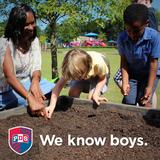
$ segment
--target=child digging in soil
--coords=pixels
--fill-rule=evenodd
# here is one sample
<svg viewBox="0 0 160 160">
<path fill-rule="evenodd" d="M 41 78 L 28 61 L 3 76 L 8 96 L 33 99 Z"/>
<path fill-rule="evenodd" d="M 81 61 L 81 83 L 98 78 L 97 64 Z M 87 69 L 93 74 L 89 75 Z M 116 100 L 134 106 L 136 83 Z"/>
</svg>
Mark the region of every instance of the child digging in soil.
<svg viewBox="0 0 160 160">
<path fill-rule="evenodd" d="M 110 70 L 109 67 L 109 63 L 106 61 L 104 56 L 97 52 L 91 51 L 86 52 L 83 50 L 77 49 L 73 49 L 66 53 L 66 54 L 62 63 L 62 77 L 57 83 L 54 89 L 53 88 L 50 104 L 47 108 L 46 106 L 46 112 L 47 118 L 51 118 L 51 117 L 56 105 L 57 99 L 63 87 L 66 83 L 67 81 L 71 80 L 69 94 L 69 96 L 78 98 L 80 96 L 81 92 L 89 93 L 88 98 L 89 99 L 95 101 L 98 105 L 103 101 L 107 101 L 106 97 L 101 97 L 101 93 L 102 94 L 107 90 L 107 86 L 109 78 L 109 74 Z"/>
<path fill-rule="evenodd" d="M 160 37 L 159 33 L 155 30 L 151 28 L 147 27 L 149 22 L 148 17 L 148 8 L 141 4 L 133 4 L 128 6 L 124 13 L 125 32 L 120 33 L 118 40 L 118 48 L 121 58 L 122 83 L 122 91 L 124 96 L 123 103 L 127 104 L 136 105 L 137 103 L 141 106 L 146 106 L 150 105 L 150 100 L 153 93 L 153 87 L 155 82 L 157 70 L 158 60 L 160 56 Z"/>
<path fill-rule="evenodd" d="M 156 18 L 156 14 L 155 9 L 151 6 L 152 0 L 134 0 L 131 2 L 145 5 L 148 9 L 148 18 L 149 20 L 148 27 L 150 27 L 156 30 L 158 30 L 158 22 Z M 159 68 L 157 72 L 157 76 L 154 84 L 153 91 L 154 93 L 152 99 L 152 108 L 157 108 L 157 97 L 155 91 L 157 87 L 159 78 L 160 77 L 160 66 Z M 121 71 L 119 68 L 114 77 L 114 80 L 118 87 L 122 90 L 122 76 Z M 160 63 L 159 61 L 159 67 L 160 65 Z"/>
</svg>

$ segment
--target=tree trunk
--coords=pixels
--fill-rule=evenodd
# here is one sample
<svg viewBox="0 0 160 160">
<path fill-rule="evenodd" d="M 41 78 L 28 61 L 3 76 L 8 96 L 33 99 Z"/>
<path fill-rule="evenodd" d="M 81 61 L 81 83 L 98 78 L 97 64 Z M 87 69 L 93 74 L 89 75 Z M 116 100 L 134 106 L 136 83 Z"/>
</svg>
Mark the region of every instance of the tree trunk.
<svg viewBox="0 0 160 160">
<path fill-rule="evenodd" d="M 57 67 L 58 69 L 57 65 L 58 67 L 57 59 L 57 52 L 56 37 L 56 33 L 55 35 L 56 31 L 55 33 L 56 28 L 56 24 L 55 23 L 50 25 L 51 29 L 51 37 L 50 38 L 51 42 L 50 40 L 51 46 L 51 57 L 52 65 L 51 63 L 52 71 L 52 79 L 56 78 L 57 76 L 58 78 L 58 70 Z"/>
</svg>

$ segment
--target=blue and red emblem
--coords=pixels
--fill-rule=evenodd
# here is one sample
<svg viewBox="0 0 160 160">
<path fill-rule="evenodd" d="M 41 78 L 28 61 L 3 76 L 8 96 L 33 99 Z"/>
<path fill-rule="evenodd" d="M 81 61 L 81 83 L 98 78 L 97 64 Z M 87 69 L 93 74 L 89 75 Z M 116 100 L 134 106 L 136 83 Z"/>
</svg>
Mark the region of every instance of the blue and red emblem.
<svg viewBox="0 0 160 160">
<path fill-rule="evenodd" d="M 30 128 L 22 126 L 19 126 L 11 128 L 8 130 L 8 142 L 11 149 L 16 153 L 20 155 L 24 154 L 25 153 L 30 150 L 31 146 L 32 148 L 33 140 L 33 130 Z"/>
</svg>

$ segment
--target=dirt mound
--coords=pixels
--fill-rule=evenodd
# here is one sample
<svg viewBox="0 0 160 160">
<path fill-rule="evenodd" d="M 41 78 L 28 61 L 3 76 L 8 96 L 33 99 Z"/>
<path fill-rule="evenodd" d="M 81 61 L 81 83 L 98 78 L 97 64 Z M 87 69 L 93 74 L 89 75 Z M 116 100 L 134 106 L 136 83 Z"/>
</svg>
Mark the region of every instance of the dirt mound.
<svg viewBox="0 0 160 160">
<path fill-rule="evenodd" d="M 101 108 L 93 109 L 89 107 L 77 105 L 72 107 L 65 111 L 58 111 L 54 113 L 52 119 L 46 122 L 43 118 L 31 117 L 27 114 L 16 116 L 1 120 L 0 127 L 0 154 L 1 160 L 17 160 L 21 159 L 30 160 L 116 160 L 160 160 L 160 116 L 159 112 L 149 111 L 145 116 L 132 112 L 113 111 Z M 18 155 L 11 150 L 8 145 L 8 129 L 17 126 L 23 126 L 32 128 L 34 133 L 33 141 L 33 145 L 29 152 L 21 156 Z M 89 137 L 95 138 L 102 137 L 102 138 L 106 137 L 106 142 L 104 146 L 99 146 L 94 144 L 90 146 L 86 144 L 77 146 L 68 145 L 68 135 L 75 137 L 75 141 L 76 145 L 77 145 L 76 140 L 77 137 L 83 137 L 85 140 Z M 142 144 L 136 140 L 136 144 L 132 148 L 130 144 L 125 146 L 119 145 L 117 146 L 111 145 L 111 135 L 120 139 L 124 137 L 130 137 L 131 139 L 140 137 L 143 138 L 144 146 L 139 145 Z M 50 136 L 54 135 L 63 139 L 63 143 L 60 147 L 55 145 L 49 146 L 50 145 L 43 146 L 40 139 L 40 135 L 50 135 Z M 123 145 L 126 141 L 123 138 Z M 92 140 L 88 140 L 88 144 L 89 142 Z"/>
</svg>

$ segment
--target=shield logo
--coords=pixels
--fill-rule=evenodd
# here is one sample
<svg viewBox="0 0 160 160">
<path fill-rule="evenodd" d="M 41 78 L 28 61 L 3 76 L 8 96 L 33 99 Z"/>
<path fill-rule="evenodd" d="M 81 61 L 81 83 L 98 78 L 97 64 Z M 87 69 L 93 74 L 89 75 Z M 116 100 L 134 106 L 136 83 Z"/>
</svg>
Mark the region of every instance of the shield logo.
<svg viewBox="0 0 160 160">
<path fill-rule="evenodd" d="M 25 153 L 30 150 L 31 146 L 32 148 L 33 140 L 33 130 L 30 128 L 22 126 L 19 126 L 11 128 L 8 130 L 8 142 L 11 149 L 16 153 L 20 155 L 24 154 Z"/>
</svg>

